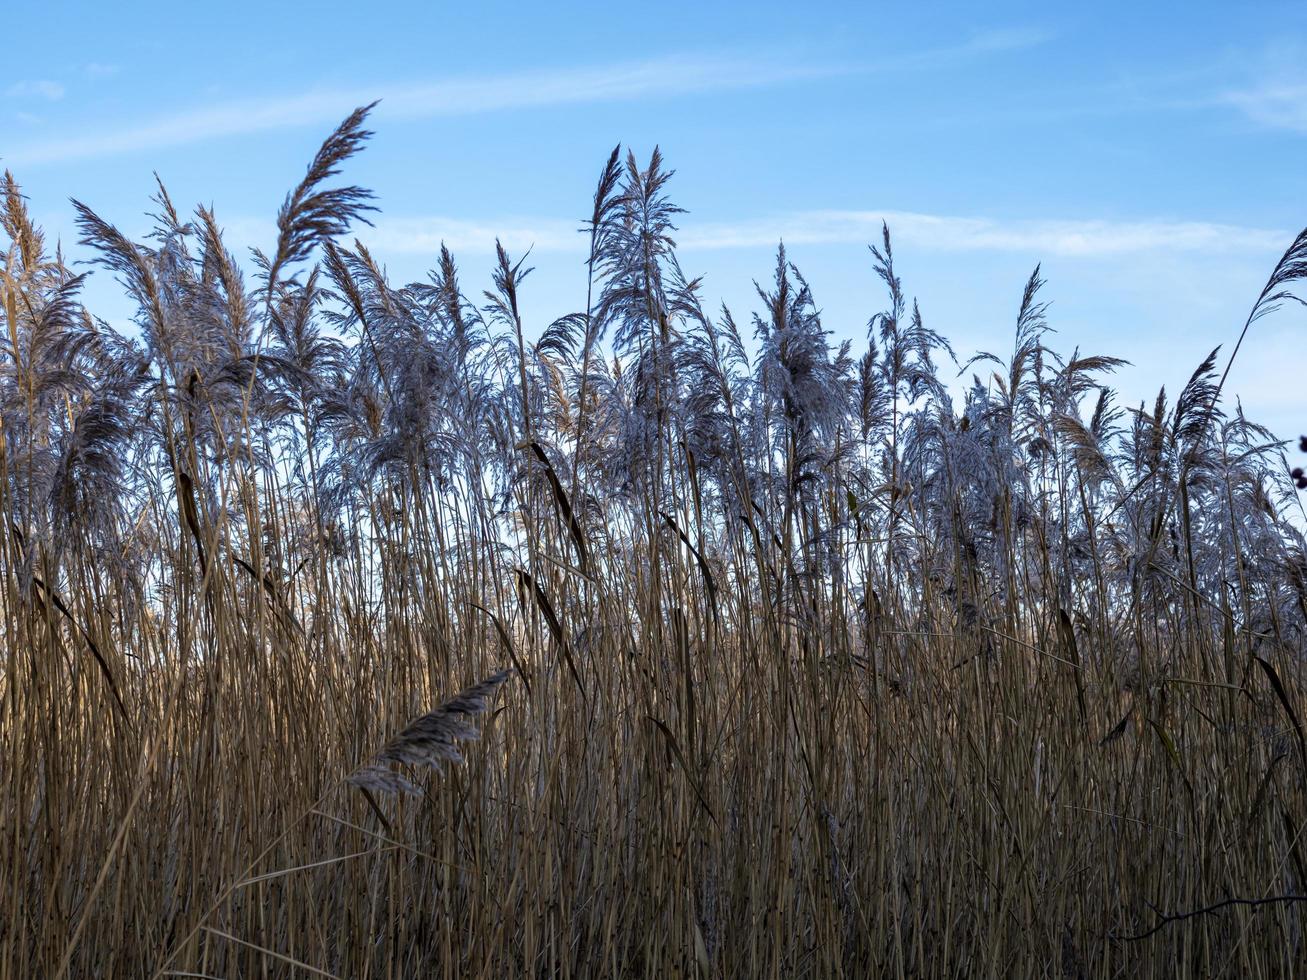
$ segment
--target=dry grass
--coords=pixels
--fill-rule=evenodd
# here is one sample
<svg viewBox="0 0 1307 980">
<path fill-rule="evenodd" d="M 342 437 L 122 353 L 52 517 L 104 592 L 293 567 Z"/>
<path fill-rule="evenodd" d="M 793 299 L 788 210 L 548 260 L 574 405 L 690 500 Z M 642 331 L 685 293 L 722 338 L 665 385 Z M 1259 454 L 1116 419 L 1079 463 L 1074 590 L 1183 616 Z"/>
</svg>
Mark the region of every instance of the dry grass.
<svg viewBox="0 0 1307 980">
<path fill-rule="evenodd" d="M 187 224 L 161 191 L 159 237 L 134 244 L 84 208 L 86 238 L 140 304 L 140 339 L 128 342 L 81 310 L 75 279 L 28 224 L 16 186 L 7 188 L 0 559 L 0 818 L 0 977 L 414 977 L 1290 976 L 1307 955 L 1307 747 L 1301 725 L 1307 572 L 1280 450 L 1257 425 L 1222 413 L 1214 358 L 1175 399 L 1119 413 L 1102 379 L 1117 361 L 1057 355 L 1045 345 L 1037 274 L 1026 288 L 1014 351 L 955 408 L 938 367 L 952 355 L 902 292 L 887 235 L 872 257 L 890 293 L 862 355 L 829 347 L 803 278 L 781 258 L 748 347 L 728 314 L 711 321 L 675 260 L 662 164 L 608 163 L 595 199 L 588 309 L 538 332 L 520 322 L 524 269 L 503 254 L 483 310 L 466 300 L 447 253 L 428 283 L 392 288 L 364 249 L 328 243 L 366 210 L 366 191 L 323 187 L 366 139 L 359 112 L 331 139 L 279 215 L 282 236 L 249 289 L 206 211 Z M 1250 319 L 1293 287 L 1302 261 L 1292 249 Z"/>
</svg>

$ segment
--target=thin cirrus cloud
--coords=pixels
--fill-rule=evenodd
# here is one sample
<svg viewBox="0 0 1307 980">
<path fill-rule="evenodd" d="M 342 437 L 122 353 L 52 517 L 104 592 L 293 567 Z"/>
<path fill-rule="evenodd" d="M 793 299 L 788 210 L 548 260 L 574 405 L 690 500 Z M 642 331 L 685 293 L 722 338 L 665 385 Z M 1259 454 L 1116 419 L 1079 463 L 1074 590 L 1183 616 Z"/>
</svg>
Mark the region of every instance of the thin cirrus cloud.
<svg viewBox="0 0 1307 980">
<path fill-rule="evenodd" d="M 796 244 L 858 243 L 878 240 L 884 222 L 898 241 L 927 249 L 943 251 L 1014 251 L 1063 256 L 1104 256 L 1156 250 L 1203 252 L 1273 251 L 1282 249 L 1292 237 L 1280 231 L 1192 221 L 1013 220 L 933 215 L 898 211 L 809 211 L 775 222 L 701 227 L 683 241 L 687 247 L 713 248 L 773 244 L 779 239 Z"/>
<path fill-rule="evenodd" d="M 1038 28 L 1007 28 L 980 32 L 958 43 L 876 60 L 873 64 L 856 65 L 825 58 L 803 58 L 792 54 L 743 53 L 678 55 L 598 66 L 539 70 L 354 89 L 316 89 L 282 97 L 231 101 L 13 148 L 7 158 L 11 164 L 32 165 L 133 153 L 292 127 L 335 123 L 354 107 L 381 98 L 377 117 L 410 118 L 466 115 L 508 110 L 672 97 L 779 85 L 799 81 L 879 72 L 935 70 L 989 56 L 1040 46 L 1054 36 Z M 87 71 L 117 70 L 96 65 Z"/>
<path fill-rule="evenodd" d="M 1268 45 L 1259 52 L 1245 53 L 1244 80 L 1242 84 L 1224 86 L 1208 103 L 1233 109 L 1261 127 L 1307 133 L 1307 73 L 1303 67 L 1307 52 L 1307 44 L 1292 37 L 1286 37 Z"/>
<path fill-rule="evenodd" d="M 14 99 L 21 99 L 40 98 L 49 101 L 57 101 L 63 98 L 65 91 L 64 86 L 58 82 L 46 79 L 40 80 L 25 80 L 12 83 L 4 89 L 4 94 L 8 97 Z"/>
<path fill-rule="evenodd" d="M 1092 258 L 1155 251 L 1215 254 L 1228 253 L 1273 253 L 1282 250 L 1292 237 L 1284 231 L 1189 221 L 1016 220 L 947 216 L 898 211 L 829 210 L 800 212 L 768 219 L 690 225 L 674 237 L 686 251 L 774 247 L 781 239 L 790 245 L 860 244 L 879 241 L 883 221 L 888 224 L 896 242 L 931 251 L 959 251 L 1022 252 L 1034 255 Z M 386 219 L 359 237 L 380 254 L 434 254 L 443 243 L 455 251 L 481 252 L 491 250 L 497 237 L 511 252 L 535 251 L 582 251 L 587 239 L 578 232 L 580 222 L 554 219 L 487 222 L 435 217 Z"/>
<path fill-rule="evenodd" d="M 532 71 L 358 90 L 316 90 L 279 98 L 228 102 L 81 135 L 41 141 L 14 148 L 8 156 L 10 163 L 28 165 L 86 159 L 171 147 L 298 126 L 335 123 L 354 107 L 384 97 L 376 113 L 379 118 L 413 118 L 465 115 L 517 109 L 678 96 L 763 86 L 848 73 L 851 69 L 832 64 L 808 64 L 758 58 L 681 56 L 604 66 Z"/>
<path fill-rule="evenodd" d="M 1252 121 L 1267 127 L 1307 133 L 1307 83 L 1280 81 L 1265 83 L 1251 88 L 1224 93 L 1218 101 L 1239 110 Z"/>
</svg>

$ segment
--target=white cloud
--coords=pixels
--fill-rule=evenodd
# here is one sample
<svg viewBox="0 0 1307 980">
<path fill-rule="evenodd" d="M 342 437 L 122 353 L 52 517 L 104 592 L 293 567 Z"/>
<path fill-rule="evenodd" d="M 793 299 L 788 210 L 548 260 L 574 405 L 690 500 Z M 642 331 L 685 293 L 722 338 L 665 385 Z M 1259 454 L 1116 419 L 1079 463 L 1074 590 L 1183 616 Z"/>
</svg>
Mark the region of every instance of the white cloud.
<svg viewBox="0 0 1307 980">
<path fill-rule="evenodd" d="M 587 240 L 578 232 L 581 222 L 554 219 L 527 221 L 509 219 L 492 223 L 446 218 L 379 219 L 376 229 L 360 229 L 358 237 L 379 254 L 436 254 L 442 242 L 454 252 L 490 252 L 497 238 L 512 255 L 519 256 L 529 250 L 555 252 L 580 251 L 587 247 Z"/>
<path fill-rule="evenodd" d="M 880 242 L 882 220 L 888 222 L 895 243 L 929 251 L 1029 252 L 1034 256 L 1102 257 L 1154 251 L 1214 254 L 1281 251 L 1293 237 L 1287 232 L 1205 222 L 1072 220 L 1016 221 L 934 215 L 896 211 L 826 211 L 800 212 L 768 218 L 726 223 L 688 223 L 675 237 L 679 246 L 687 250 L 774 248 L 781 239 L 790 245 L 863 244 Z M 577 232 L 581 222 L 555 219 L 513 219 L 474 221 L 434 216 L 380 219 L 377 228 L 363 230 L 359 236 L 380 254 L 434 254 L 443 240 L 454 251 L 491 251 L 496 235 L 511 252 L 520 253 L 530 246 L 539 251 L 582 251 L 586 246 L 585 236 Z"/>
<path fill-rule="evenodd" d="M 1307 45 L 1290 35 L 1266 45 L 1261 51 L 1245 54 L 1239 69 L 1245 81 L 1241 84 L 1228 84 L 1210 101 L 1217 105 L 1235 109 L 1257 124 L 1268 128 L 1307 132 L 1307 60 Z"/>
<path fill-rule="evenodd" d="M 1033 47 L 1047 42 L 1053 35 L 1041 29 L 1014 28 L 981 32 L 960 43 L 854 65 L 798 55 L 789 49 L 781 52 L 683 55 L 599 66 L 520 71 L 505 74 L 342 89 L 317 89 L 279 97 L 230 101 L 13 148 L 7 157 L 14 163 L 27 165 L 150 150 L 295 126 L 333 124 L 355 107 L 382 98 L 376 117 L 411 118 L 451 116 L 562 105 L 678 97 L 702 93 L 753 88 L 803 80 L 882 72 L 938 69 L 959 61 Z M 84 71 L 95 77 L 114 73 L 118 66 L 89 64 Z"/>
<path fill-rule="evenodd" d="M 992 29 L 978 33 L 962 46 L 965 50 L 976 53 L 1005 52 L 1030 48 L 1044 44 L 1054 39 L 1056 35 L 1047 29 L 1031 27 Z"/>
<path fill-rule="evenodd" d="M 677 96 L 710 91 L 747 88 L 803 79 L 844 74 L 849 70 L 838 66 L 795 63 L 744 57 L 672 57 L 643 62 L 613 66 L 529 72 L 488 78 L 451 80 L 409 87 L 386 96 L 383 105 L 387 113 L 402 116 L 454 115 L 543 106 Z"/>
<path fill-rule="evenodd" d="M 294 126 L 336 123 L 356 106 L 382 98 L 377 117 L 413 118 L 462 115 L 548 106 L 670 97 L 752 87 L 845 73 L 849 70 L 832 64 L 816 65 L 760 58 L 684 56 L 605 66 L 532 71 L 413 84 L 352 89 L 316 90 L 279 98 L 228 102 L 80 135 L 15 147 L 8 156 L 13 163 L 26 165 L 149 150 Z"/>
<path fill-rule="evenodd" d="M 773 245 L 780 239 L 796 244 L 870 243 L 880 239 L 882 221 L 887 222 L 895 241 L 934 251 L 1026 251 L 1044 255 L 1077 256 L 1102 256 L 1154 250 L 1213 252 L 1283 249 L 1293 236 L 1282 232 L 1203 222 L 1075 220 L 1036 220 L 1012 221 L 891 211 L 810 211 L 774 220 L 694 228 L 680 240 L 688 248 L 713 248 Z"/>
<path fill-rule="evenodd" d="M 442 243 L 456 254 L 493 254 L 496 238 L 517 259 L 527 251 L 559 253 L 584 251 L 587 243 L 577 231 L 581 222 L 564 220 L 504 218 L 489 222 L 443 217 L 388 218 L 378 215 L 375 226 L 357 225 L 342 241 L 350 247 L 356 237 L 383 262 L 393 256 L 436 256 Z M 238 250 L 248 247 L 268 249 L 275 243 L 278 232 L 275 222 L 265 218 L 238 218 L 220 222 L 228 247 Z"/>
<path fill-rule="evenodd" d="M 5 90 L 5 95 L 10 98 L 41 98 L 51 101 L 56 101 L 63 98 L 65 91 L 64 86 L 57 82 L 49 80 L 24 80 L 9 85 Z"/>
<path fill-rule="evenodd" d="M 111 76 L 117 74 L 120 70 L 119 65 L 96 62 L 92 62 L 84 65 L 83 70 L 86 75 L 93 78 L 102 78 Z"/>
<path fill-rule="evenodd" d="M 1267 127 L 1307 132 L 1307 84 L 1284 81 L 1267 83 L 1243 90 L 1227 92 L 1218 99 L 1221 103 L 1235 107 L 1253 121 Z"/>
</svg>

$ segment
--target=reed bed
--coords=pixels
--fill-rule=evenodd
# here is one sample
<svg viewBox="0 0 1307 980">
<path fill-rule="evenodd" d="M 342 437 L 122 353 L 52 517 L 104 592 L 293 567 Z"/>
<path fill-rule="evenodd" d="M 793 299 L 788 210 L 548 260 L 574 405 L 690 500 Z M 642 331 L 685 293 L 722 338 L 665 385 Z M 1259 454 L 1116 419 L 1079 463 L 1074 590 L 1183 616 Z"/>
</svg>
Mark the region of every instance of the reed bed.
<svg viewBox="0 0 1307 980">
<path fill-rule="evenodd" d="M 1301 723 L 1307 558 L 1284 446 L 1227 398 L 1222 356 L 1196 351 L 1194 377 L 1177 395 L 1122 409 L 1109 382 L 1118 359 L 1051 348 L 1038 270 L 1019 292 L 1012 351 L 960 361 L 897 278 L 888 229 L 866 259 L 887 296 L 858 345 L 832 345 L 806 282 L 781 249 L 745 338 L 729 310 L 711 315 L 677 261 L 666 165 L 612 153 L 583 229 L 590 246 L 585 307 L 547 326 L 521 322 L 527 267 L 501 250 L 487 292 L 472 299 L 445 250 L 428 280 L 398 287 L 348 231 L 369 218 L 371 195 L 339 176 L 369 137 L 362 108 L 329 137 L 279 213 L 276 246 L 238 262 L 208 209 L 183 217 L 160 185 L 154 236 L 137 243 L 79 203 L 82 239 L 140 309 L 134 330 L 114 329 L 77 299 L 85 278 L 48 247 L 6 175 L 0 428 L 0 734 L 0 977 L 445 977 L 1290 976 L 1307 958 L 1307 743 Z M 1244 329 L 1290 296 L 1307 268 L 1307 235 L 1276 266 Z"/>
</svg>

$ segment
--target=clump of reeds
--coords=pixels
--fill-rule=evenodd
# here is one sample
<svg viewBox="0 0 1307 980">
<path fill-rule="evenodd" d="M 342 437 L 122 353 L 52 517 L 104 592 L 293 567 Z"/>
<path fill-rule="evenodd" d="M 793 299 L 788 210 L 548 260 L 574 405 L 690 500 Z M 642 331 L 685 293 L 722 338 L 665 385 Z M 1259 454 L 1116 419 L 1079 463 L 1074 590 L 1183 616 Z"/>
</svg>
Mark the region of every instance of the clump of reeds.
<svg viewBox="0 0 1307 980">
<path fill-rule="evenodd" d="M 1233 404 L 1213 352 L 1182 388 L 1124 408 L 1110 378 L 1120 358 L 1053 349 L 1039 270 L 1015 294 L 1012 350 L 959 359 L 899 276 L 888 228 L 867 258 L 886 295 L 866 327 L 837 344 L 802 271 L 780 250 L 750 320 L 704 310 L 701 284 L 680 267 L 669 169 L 614 150 L 588 210 L 587 287 L 573 314 L 544 325 L 523 319 L 528 268 L 501 248 L 482 295 L 443 248 L 429 279 L 401 286 L 348 230 L 370 215 L 370 192 L 335 180 L 368 138 L 362 109 L 330 136 L 278 214 L 278 240 L 253 258 L 251 286 L 207 207 L 186 218 L 160 186 L 154 235 L 135 242 L 87 206 L 77 207 L 84 241 L 137 305 L 135 329 L 117 329 L 81 306 L 83 277 L 50 251 L 10 176 L 0 199 L 0 638 L 0 979 L 87 976 L 1291 976 L 1307 958 L 1307 746 L 1301 725 L 1307 669 L 1307 541 L 1282 443 Z M 1272 271 L 1240 340 L 1307 275 L 1301 236 Z M 483 746 L 428 795 L 402 766 L 439 767 L 476 736 Z M 505 680 L 508 661 L 524 682 L 496 725 L 474 725 Z M 487 679 L 442 704 L 469 676 Z"/>
</svg>

